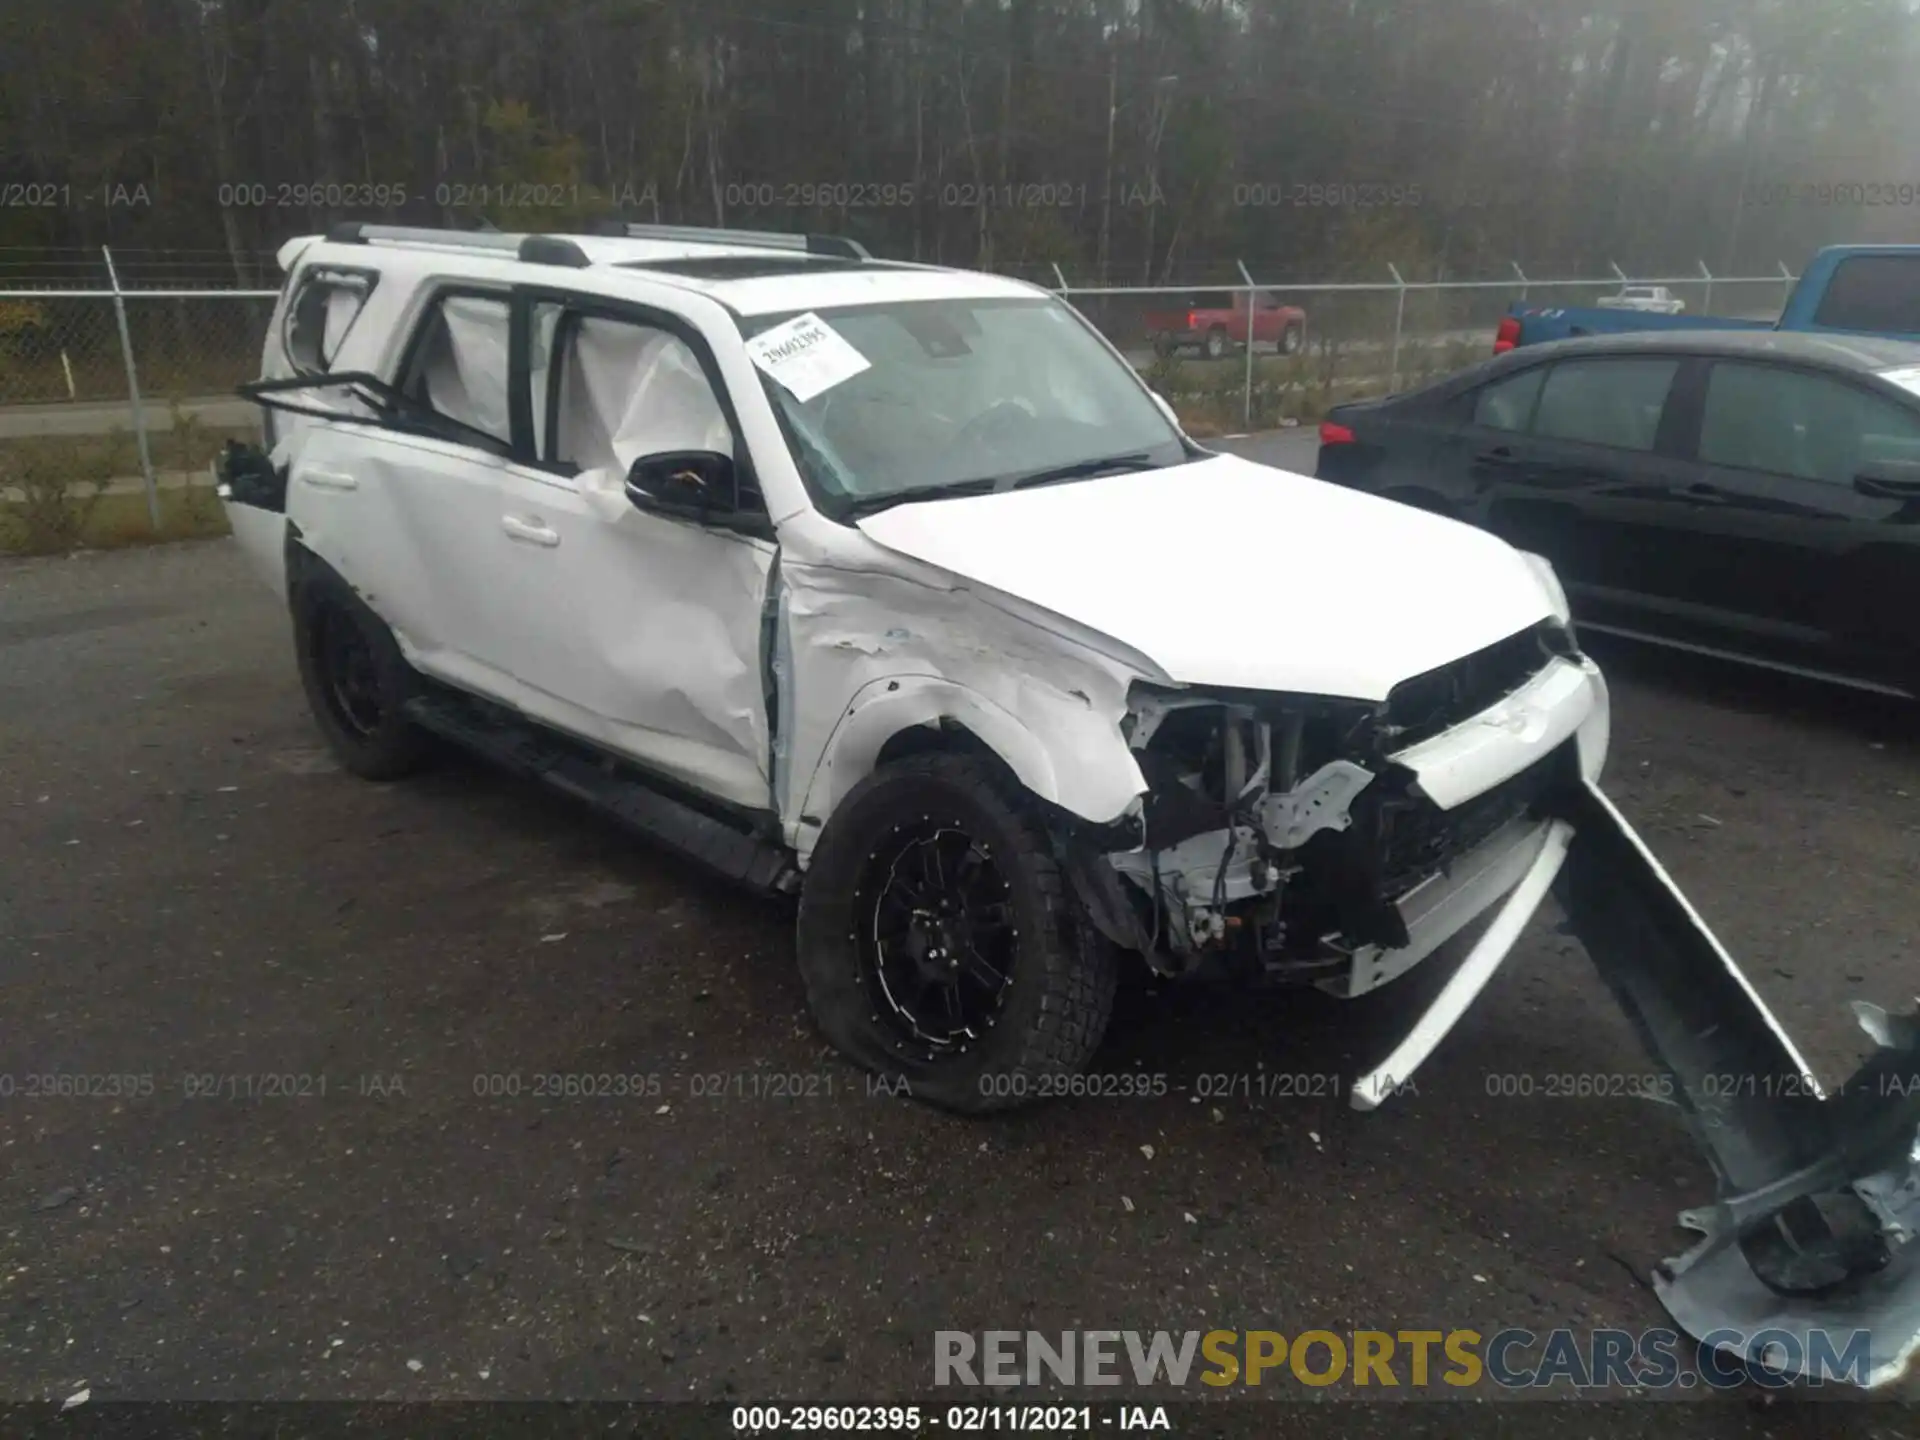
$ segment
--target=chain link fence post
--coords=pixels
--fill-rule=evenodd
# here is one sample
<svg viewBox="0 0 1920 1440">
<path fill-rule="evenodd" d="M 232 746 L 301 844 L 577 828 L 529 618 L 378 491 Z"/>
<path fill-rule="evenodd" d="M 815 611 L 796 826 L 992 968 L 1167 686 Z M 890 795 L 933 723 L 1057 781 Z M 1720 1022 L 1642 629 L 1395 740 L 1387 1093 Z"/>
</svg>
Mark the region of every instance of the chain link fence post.
<svg viewBox="0 0 1920 1440">
<path fill-rule="evenodd" d="M 1713 310 L 1713 291 L 1715 278 L 1704 260 L 1699 260 L 1698 264 L 1705 283 L 1703 310 L 1706 314 L 1711 314 Z"/>
<path fill-rule="evenodd" d="M 1528 298 L 1529 282 L 1527 277 L 1517 261 L 1510 261 L 1513 270 L 1520 283 L 1521 288 L 1519 299 L 1523 304 Z"/>
<path fill-rule="evenodd" d="M 112 297 L 124 362 L 135 435 L 145 488 L 151 530 L 157 535 L 161 529 L 157 484 L 149 447 L 144 407 L 139 387 L 137 369 L 124 298 L 110 249 L 103 246 L 102 251 L 112 291 Z"/>
<path fill-rule="evenodd" d="M 1255 322 L 1257 307 L 1257 288 L 1253 279 L 1242 261 L 1235 262 L 1246 285 L 1247 321 L 1245 379 L 1243 414 L 1243 430 L 1250 432 L 1253 428 L 1252 417 L 1254 378 Z"/>
<path fill-rule="evenodd" d="M 1407 292 L 1407 284 L 1395 265 L 1388 261 L 1387 267 L 1397 287 L 1396 311 L 1391 353 L 1389 393 L 1397 393 L 1399 389 L 1400 366 Z"/>
</svg>

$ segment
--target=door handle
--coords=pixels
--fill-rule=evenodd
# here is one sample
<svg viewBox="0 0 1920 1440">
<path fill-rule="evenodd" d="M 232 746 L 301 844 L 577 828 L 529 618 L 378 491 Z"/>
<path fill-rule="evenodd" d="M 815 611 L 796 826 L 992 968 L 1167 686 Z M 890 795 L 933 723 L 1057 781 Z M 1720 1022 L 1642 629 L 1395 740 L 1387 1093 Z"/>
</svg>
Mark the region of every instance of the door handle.
<svg viewBox="0 0 1920 1440">
<path fill-rule="evenodd" d="M 1689 503 L 1704 505 L 1723 505 L 1729 500 L 1727 493 L 1709 484 L 1696 482 L 1683 487 L 1680 492 L 1683 499 Z"/>
<path fill-rule="evenodd" d="M 1476 454 L 1474 458 L 1477 463 L 1493 467 L 1513 467 L 1521 463 L 1508 447 L 1501 446 Z"/>
<path fill-rule="evenodd" d="M 358 479 L 350 473 L 317 467 L 311 467 L 302 472 L 301 477 L 304 483 L 317 488 L 344 491 L 353 491 L 359 488 Z"/>
<path fill-rule="evenodd" d="M 509 538 L 549 548 L 557 547 L 561 542 L 558 532 L 536 521 L 525 520 L 509 515 L 502 518 L 501 525 L 504 532 Z"/>
</svg>

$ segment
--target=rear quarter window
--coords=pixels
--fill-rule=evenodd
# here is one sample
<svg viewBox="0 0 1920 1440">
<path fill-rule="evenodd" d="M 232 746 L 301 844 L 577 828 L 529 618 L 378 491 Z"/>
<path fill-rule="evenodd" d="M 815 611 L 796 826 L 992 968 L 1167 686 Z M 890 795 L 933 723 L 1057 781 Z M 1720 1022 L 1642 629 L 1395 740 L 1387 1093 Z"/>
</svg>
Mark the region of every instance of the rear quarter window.
<svg viewBox="0 0 1920 1440">
<path fill-rule="evenodd" d="M 372 291 L 377 278 L 369 272 L 315 267 L 301 272 L 293 281 L 293 292 L 284 318 L 282 343 L 288 359 L 299 374 L 327 373 Z"/>
</svg>

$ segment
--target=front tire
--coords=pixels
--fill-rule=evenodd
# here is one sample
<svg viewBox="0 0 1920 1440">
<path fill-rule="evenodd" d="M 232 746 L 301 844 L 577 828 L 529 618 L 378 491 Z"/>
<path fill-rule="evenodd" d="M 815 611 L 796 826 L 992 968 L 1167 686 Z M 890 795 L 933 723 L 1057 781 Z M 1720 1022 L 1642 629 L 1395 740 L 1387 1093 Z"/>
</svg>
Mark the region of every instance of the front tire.
<svg viewBox="0 0 1920 1440">
<path fill-rule="evenodd" d="M 833 814 L 812 856 L 799 910 L 797 956 L 810 1007 L 822 1032 L 849 1060 L 935 1106 L 971 1115 L 1009 1109 L 1065 1090 L 1061 1082 L 1082 1070 L 1099 1045 L 1111 1014 L 1118 966 L 1114 951 L 1082 917 L 1053 855 L 1048 835 L 1015 784 L 988 759 L 938 752 L 887 765 L 858 784 Z"/>
<path fill-rule="evenodd" d="M 1288 324 L 1283 330 L 1280 338 L 1276 345 L 1276 352 L 1283 356 L 1291 356 L 1299 354 L 1304 347 L 1304 328 L 1297 324 Z"/>
<path fill-rule="evenodd" d="M 346 584 L 330 572 L 311 569 L 294 584 L 291 602 L 298 667 L 309 705 L 330 750 L 347 770 L 362 778 L 379 781 L 394 780 L 415 772 L 425 760 L 429 738 L 404 715 L 404 704 L 419 691 L 419 678 L 406 662 L 390 630 Z"/>
</svg>

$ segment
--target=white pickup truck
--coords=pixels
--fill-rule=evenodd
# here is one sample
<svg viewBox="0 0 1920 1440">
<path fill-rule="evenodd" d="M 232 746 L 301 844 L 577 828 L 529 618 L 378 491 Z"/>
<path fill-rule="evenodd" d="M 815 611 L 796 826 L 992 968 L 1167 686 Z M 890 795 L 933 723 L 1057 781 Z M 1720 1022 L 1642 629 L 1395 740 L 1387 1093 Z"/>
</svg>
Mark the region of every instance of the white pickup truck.
<svg viewBox="0 0 1920 1440">
<path fill-rule="evenodd" d="M 1600 298 L 1597 303 L 1600 308 L 1628 310 L 1669 315 L 1682 314 L 1686 308 L 1685 303 L 1664 286 L 1650 285 L 1627 285 L 1616 294 Z"/>
</svg>

